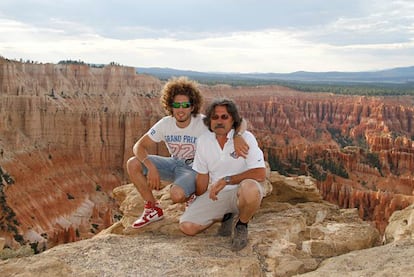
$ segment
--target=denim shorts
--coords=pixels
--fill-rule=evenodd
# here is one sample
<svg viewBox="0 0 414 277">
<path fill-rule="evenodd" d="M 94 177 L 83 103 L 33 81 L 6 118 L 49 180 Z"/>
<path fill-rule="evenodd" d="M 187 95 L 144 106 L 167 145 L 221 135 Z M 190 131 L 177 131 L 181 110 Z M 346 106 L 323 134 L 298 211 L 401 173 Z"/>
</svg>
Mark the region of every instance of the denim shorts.
<svg viewBox="0 0 414 277">
<path fill-rule="evenodd" d="M 171 157 L 166 157 L 155 155 L 149 155 L 148 158 L 156 167 L 158 170 L 161 180 L 166 181 L 173 182 L 174 185 L 178 185 L 184 190 L 186 197 L 188 197 L 195 192 L 195 188 L 196 172 L 192 168 L 192 161 L 187 160 L 182 160 Z M 143 172 L 145 176 L 147 173 L 147 168 L 143 164 Z"/>
</svg>

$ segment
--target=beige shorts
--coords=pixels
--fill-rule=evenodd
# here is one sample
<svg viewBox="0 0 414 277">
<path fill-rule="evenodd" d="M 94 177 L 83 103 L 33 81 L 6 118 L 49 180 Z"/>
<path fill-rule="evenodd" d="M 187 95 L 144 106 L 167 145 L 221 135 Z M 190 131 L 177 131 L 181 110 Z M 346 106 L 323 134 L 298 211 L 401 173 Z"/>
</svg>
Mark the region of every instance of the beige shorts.
<svg viewBox="0 0 414 277">
<path fill-rule="evenodd" d="M 209 190 L 200 196 L 197 197 L 190 207 L 189 206 L 180 218 L 180 223 L 185 222 L 190 222 L 206 226 L 210 225 L 215 222 L 222 220 L 223 216 L 227 213 L 239 214 L 237 193 L 240 185 L 232 185 L 224 188 L 217 196 L 218 199 L 214 201 L 209 198 Z M 262 185 L 258 182 L 254 181 L 256 182 L 260 192 L 261 198 L 262 199 L 264 194 Z"/>
</svg>

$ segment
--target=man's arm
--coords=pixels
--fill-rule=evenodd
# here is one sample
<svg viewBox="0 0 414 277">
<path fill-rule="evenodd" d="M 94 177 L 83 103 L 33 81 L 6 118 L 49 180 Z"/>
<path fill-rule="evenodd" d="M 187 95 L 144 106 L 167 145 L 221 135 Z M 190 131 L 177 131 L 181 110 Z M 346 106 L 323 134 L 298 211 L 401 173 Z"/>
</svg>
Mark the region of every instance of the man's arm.
<svg viewBox="0 0 414 277">
<path fill-rule="evenodd" d="M 247 179 L 253 179 L 259 182 L 261 182 L 265 181 L 266 173 L 266 169 L 264 168 L 253 168 L 255 169 L 250 169 L 241 173 L 229 176 L 230 178 L 229 182 L 226 182 L 224 179 L 225 176 L 217 181 L 215 184 L 213 184 L 210 190 L 210 195 L 209 197 L 213 200 L 217 200 L 217 196 L 220 191 L 227 185 L 230 184 L 238 184 L 244 180 Z"/>
<path fill-rule="evenodd" d="M 234 147 L 237 154 L 239 156 L 246 158 L 248 153 L 249 147 L 249 146 L 243 138 L 242 135 L 247 129 L 247 121 L 243 118 L 239 127 L 235 130 L 233 140 L 234 138 Z"/>
<path fill-rule="evenodd" d="M 235 136 L 240 135 L 244 133 L 247 129 L 247 123 L 246 119 L 242 118 L 240 125 L 235 131 L 234 137 L 237 137 Z"/>
<path fill-rule="evenodd" d="M 148 154 L 148 149 L 152 149 L 157 144 L 147 135 L 149 134 L 146 134 L 140 138 L 134 145 L 133 148 L 133 152 L 136 157 L 142 162 L 147 158 Z"/>
<path fill-rule="evenodd" d="M 152 140 L 147 133 L 137 141 L 133 147 L 133 153 L 141 163 L 143 163 L 148 170 L 147 178 L 147 182 L 150 188 L 158 190 L 160 189 L 160 177 L 157 169 L 153 163 L 148 159 L 148 150 L 153 149 L 157 143 Z"/>
<path fill-rule="evenodd" d="M 265 181 L 266 175 L 266 169 L 264 168 L 253 168 L 255 169 L 250 169 L 241 173 L 230 176 L 230 180 L 229 184 L 237 184 L 244 180 L 245 179 L 253 179 L 259 182 L 261 182 Z"/>
</svg>

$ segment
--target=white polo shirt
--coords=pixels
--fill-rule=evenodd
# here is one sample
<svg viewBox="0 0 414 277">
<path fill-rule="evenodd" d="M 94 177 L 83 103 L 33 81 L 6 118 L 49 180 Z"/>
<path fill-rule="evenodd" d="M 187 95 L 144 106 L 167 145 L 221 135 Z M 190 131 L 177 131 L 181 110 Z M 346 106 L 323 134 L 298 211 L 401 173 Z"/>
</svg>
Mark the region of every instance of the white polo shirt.
<svg viewBox="0 0 414 277">
<path fill-rule="evenodd" d="M 197 149 L 193 165 L 193 169 L 197 172 L 203 174 L 209 173 L 210 179 L 210 183 L 214 183 L 225 176 L 238 174 L 249 169 L 258 168 L 265 168 L 265 163 L 263 153 L 259 147 L 256 139 L 252 133 L 248 131 L 245 131 L 242 136 L 249 146 L 249 150 L 246 159 L 242 157 L 236 157 L 234 147 L 234 143 L 233 138 L 234 130 L 231 130 L 227 136 L 228 139 L 222 150 L 217 140 L 215 133 L 208 131 L 198 138 L 197 143 Z"/>
</svg>

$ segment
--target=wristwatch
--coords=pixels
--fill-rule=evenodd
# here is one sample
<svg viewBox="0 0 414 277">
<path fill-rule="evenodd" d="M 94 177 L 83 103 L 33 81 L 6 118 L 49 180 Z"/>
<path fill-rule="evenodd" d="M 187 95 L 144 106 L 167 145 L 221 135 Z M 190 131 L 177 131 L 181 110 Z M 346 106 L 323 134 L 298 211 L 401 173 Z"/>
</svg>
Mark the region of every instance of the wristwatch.
<svg viewBox="0 0 414 277">
<path fill-rule="evenodd" d="M 226 183 L 226 185 L 230 184 L 231 178 L 231 176 L 226 176 L 223 178 Z"/>
</svg>

